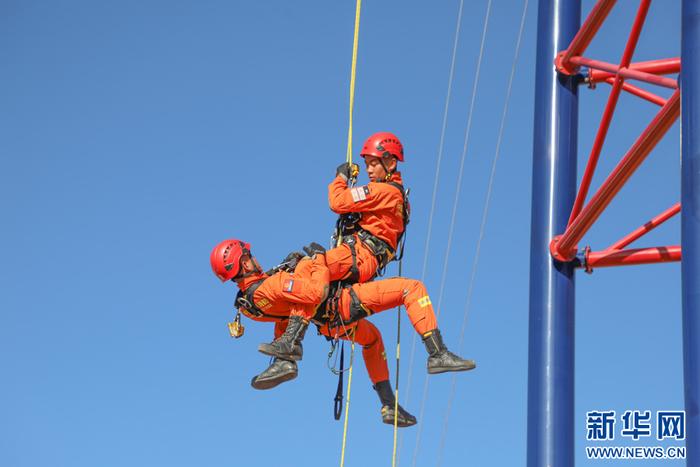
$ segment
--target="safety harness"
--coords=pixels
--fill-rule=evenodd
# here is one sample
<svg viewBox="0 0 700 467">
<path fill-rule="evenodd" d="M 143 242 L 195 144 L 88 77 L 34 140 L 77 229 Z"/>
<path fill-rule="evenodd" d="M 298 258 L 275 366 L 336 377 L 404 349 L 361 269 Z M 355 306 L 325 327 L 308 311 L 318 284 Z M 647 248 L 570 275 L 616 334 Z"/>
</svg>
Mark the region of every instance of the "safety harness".
<svg viewBox="0 0 700 467">
<path fill-rule="evenodd" d="M 239 290 L 236 296 L 235 303 L 238 312 L 252 318 L 260 318 L 264 317 L 273 319 L 279 321 L 283 321 L 288 320 L 288 317 L 268 314 L 255 305 L 254 295 L 259 286 L 267 279 L 263 278 L 251 284 L 245 291 Z M 304 255 L 298 252 L 291 252 L 280 264 L 265 272 L 265 275 L 269 277 L 281 271 L 293 272 L 297 265 Z M 236 319 L 239 323 L 239 316 L 237 315 Z"/>
<path fill-rule="evenodd" d="M 331 283 L 329 294 L 325 301 L 320 304 L 311 320 L 315 324 L 320 328 L 325 326 L 329 332 L 333 328 L 347 326 L 371 315 L 373 311 L 360 301 L 359 297 L 352 288 L 352 284 L 342 281 L 339 281 Z M 351 300 L 349 310 L 349 317 L 346 321 L 342 317 L 339 310 L 339 304 L 342 293 L 344 289 L 348 289 Z M 350 334 L 352 330 L 345 330 L 346 335 Z"/>
<path fill-rule="evenodd" d="M 336 236 L 339 232 L 342 237 L 342 242 L 349 247 L 352 257 L 352 263 L 349 276 L 343 280 L 348 283 L 356 283 L 359 279 L 359 270 L 357 264 L 357 255 L 356 246 L 358 238 L 370 250 L 377 259 L 378 266 L 374 277 L 380 277 L 384 274 L 387 264 L 394 260 L 400 260 L 403 255 L 403 245 L 402 240 L 410 219 L 410 203 L 408 199 L 409 190 L 405 190 L 401 184 L 393 181 L 387 181 L 386 183 L 396 187 L 402 195 L 402 208 L 403 228 L 397 239 L 397 244 L 401 246 L 399 254 L 386 242 L 358 225 L 362 215 L 355 212 L 340 215 L 336 225 Z"/>
<path fill-rule="evenodd" d="M 253 283 L 244 291 L 239 290 L 236 296 L 235 305 L 238 311 L 251 318 L 261 318 L 263 317 L 273 319 L 279 321 L 284 321 L 290 318 L 287 316 L 274 315 L 266 313 L 256 306 L 253 298 L 255 292 L 265 279 L 262 279 Z"/>
</svg>

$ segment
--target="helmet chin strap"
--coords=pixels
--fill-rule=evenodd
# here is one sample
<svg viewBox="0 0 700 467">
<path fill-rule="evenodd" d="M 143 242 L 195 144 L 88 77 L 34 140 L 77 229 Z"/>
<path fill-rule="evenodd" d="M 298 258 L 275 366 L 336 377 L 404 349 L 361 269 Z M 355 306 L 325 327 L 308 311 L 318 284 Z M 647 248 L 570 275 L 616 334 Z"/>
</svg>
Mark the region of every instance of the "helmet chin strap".
<svg viewBox="0 0 700 467">
<path fill-rule="evenodd" d="M 238 273 L 240 274 L 236 277 L 232 280 L 238 280 L 243 279 L 255 274 L 259 274 L 263 272 L 259 264 L 255 258 L 251 254 L 249 257 L 253 265 L 253 269 L 249 271 L 242 274 Z M 244 260 L 242 256 L 240 261 Z M 241 270 L 243 268 L 241 263 Z"/>
<path fill-rule="evenodd" d="M 383 157 L 378 160 L 385 171 L 386 174 L 383 181 L 386 182 L 390 180 L 393 173 L 394 172 L 390 171 L 384 162 L 384 158 Z"/>
</svg>

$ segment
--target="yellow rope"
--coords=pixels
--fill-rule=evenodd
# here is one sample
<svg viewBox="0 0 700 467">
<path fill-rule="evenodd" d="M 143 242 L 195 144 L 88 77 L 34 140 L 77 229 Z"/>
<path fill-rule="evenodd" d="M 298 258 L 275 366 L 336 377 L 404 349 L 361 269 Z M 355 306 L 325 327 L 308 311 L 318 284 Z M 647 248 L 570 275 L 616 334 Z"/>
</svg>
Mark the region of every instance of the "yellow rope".
<svg viewBox="0 0 700 467">
<path fill-rule="evenodd" d="M 361 0 L 356 0 L 356 7 L 353 46 L 349 98 L 349 113 L 348 134 L 346 160 L 348 164 L 352 164 L 352 139 L 353 115 L 355 88 L 355 83 L 360 21 L 361 4 Z M 346 399 L 344 426 L 341 455 L 340 467 L 344 466 L 346 444 L 349 414 L 350 399 L 353 369 L 353 359 L 355 344 L 354 332 L 351 347 L 351 352 L 350 363 L 348 371 L 348 385 Z M 342 237 L 338 234 L 338 244 L 342 243 Z"/>
<path fill-rule="evenodd" d="M 395 409 L 394 422 L 393 444 L 392 463 L 392 467 L 396 467 L 397 442 L 398 428 L 398 405 L 399 395 L 398 384 L 395 393 L 395 404 L 394 411 Z M 398 362 L 400 351 L 400 345 L 401 344 L 397 343 L 397 360 Z"/>
<path fill-rule="evenodd" d="M 351 71 L 349 101 L 349 120 L 348 135 L 346 161 L 350 164 L 352 162 L 352 158 L 353 114 L 354 102 L 356 69 L 360 22 L 361 0 L 356 0 L 356 7 L 353 48 Z"/>
<path fill-rule="evenodd" d="M 346 402 L 344 424 L 344 430 L 343 434 L 340 467 L 344 467 L 345 452 L 347 433 L 349 414 L 350 398 L 352 381 L 353 367 L 352 360 L 352 356 L 354 353 L 355 342 L 354 339 L 354 332 L 351 347 L 351 363 L 349 367 L 348 374 L 348 385 L 346 398 Z"/>
<path fill-rule="evenodd" d="M 392 460 L 392 467 L 396 467 L 397 463 L 397 448 L 398 426 L 399 389 L 400 375 L 399 373 L 400 369 L 400 348 L 401 326 L 401 313 L 402 309 L 400 305 L 397 308 L 397 334 L 396 357 L 396 380 L 395 401 L 394 408 L 395 412 L 394 419 L 393 447 Z M 403 247 L 405 244 L 405 231 L 404 234 L 404 240 L 400 246 L 401 250 L 398 269 L 398 276 L 402 277 L 403 253 Z"/>
</svg>

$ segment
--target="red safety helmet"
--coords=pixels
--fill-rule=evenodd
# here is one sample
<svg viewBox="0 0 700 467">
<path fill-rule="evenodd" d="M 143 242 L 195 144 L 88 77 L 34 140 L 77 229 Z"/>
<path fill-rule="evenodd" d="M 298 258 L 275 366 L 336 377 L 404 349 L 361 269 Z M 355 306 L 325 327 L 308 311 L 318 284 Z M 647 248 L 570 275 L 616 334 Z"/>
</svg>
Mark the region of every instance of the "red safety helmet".
<svg viewBox="0 0 700 467">
<path fill-rule="evenodd" d="M 229 239 L 221 242 L 215 246 L 210 255 L 210 260 L 212 269 L 216 276 L 223 282 L 233 279 L 239 274 L 241 267 L 241 257 L 245 255 L 250 256 L 250 244 L 234 239 Z"/>
<path fill-rule="evenodd" d="M 393 156 L 403 163 L 404 159 L 404 153 L 402 144 L 397 136 L 389 132 L 379 132 L 370 136 L 365 142 L 360 155 L 361 157 L 368 156 L 366 155 L 383 158 L 381 157 Z"/>
</svg>

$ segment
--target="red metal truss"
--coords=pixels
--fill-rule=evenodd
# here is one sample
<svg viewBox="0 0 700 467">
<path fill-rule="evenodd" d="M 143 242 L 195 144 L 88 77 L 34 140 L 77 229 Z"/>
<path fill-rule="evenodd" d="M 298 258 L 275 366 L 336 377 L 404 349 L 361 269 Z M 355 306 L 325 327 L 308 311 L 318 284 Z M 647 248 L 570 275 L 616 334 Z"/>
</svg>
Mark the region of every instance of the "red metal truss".
<svg viewBox="0 0 700 467">
<path fill-rule="evenodd" d="M 680 246 L 657 247 L 634 249 L 623 249 L 630 244 L 648 233 L 680 212 L 681 206 L 679 202 L 619 240 L 605 250 L 593 253 L 590 248 L 586 248 L 582 259 L 582 265 L 588 273 L 595 267 L 601 267 L 651 263 L 681 261 L 681 251 Z"/>
<path fill-rule="evenodd" d="M 631 63 L 628 68 L 634 70 L 651 74 L 659 75 L 679 73 L 680 71 L 680 57 L 665 59 L 641 62 Z M 616 74 L 596 69 L 591 69 L 589 72 L 589 80 L 593 82 L 598 82 L 614 76 Z"/>
<path fill-rule="evenodd" d="M 608 75 L 615 75 L 627 79 L 632 79 L 668 88 L 674 89 L 678 87 L 677 81 L 673 79 L 668 78 L 629 67 L 624 66 L 620 66 L 606 62 L 592 59 L 580 56 L 571 58 L 571 62 L 577 65 L 589 67 L 595 70 L 600 70 L 608 73 Z"/>
<path fill-rule="evenodd" d="M 589 273 L 592 269 L 597 267 L 603 267 L 644 264 L 668 262 L 676 262 L 681 260 L 681 246 L 667 246 L 665 247 L 658 247 L 622 250 L 595 252 L 587 252 L 584 266 Z"/>
<path fill-rule="evenodd" d="M 668 100 L 655 94 L 635 86 L 625 82 L 622 82 L 622 90 L 653 103 L 663 106 Z M 613 85 L 617 82 L 616 78 L 610 77 L 605 79 L 606 83 Z"/>
<path fill-rule="evenodd" d="M 575 36 L 568 49 L 558 54 L 557 61 L 557 67 L 559 71 L 568 74 L 576 74 L 577 68 L 568 68 L 571 58 L 575 56 L 579 56 L 584 52 L 607 17 L 617 0 L 599 0 L 596 4 L 577 34 Z"/>
<path fill-rule="evenodd" d="M 681 203 L 677 203 L 645 224 L 613 244 L 606 250 L 619 250 L 627 246 L 649 232 L 679 213 L 681 209 Z"/>
<path fill-rule="evenodd" d="M 652 0 L 641 0 L 619 64 L 614 64 L 582 56 L 615 4 L 616 0 L 599 0 L 567 49 L 557 54 L 555 65 L 560 73 L 571 75 L 579 73 L 582 67 L 587 67 L 587 81 L 592 88 L 600 81 L 611 85 L 611 91 L 600 122 L 565 232 L 555 237 L 550 244 L 550 250 L 554 259 L 561 261 L 574 261 L 578 252 L 577 245 L 628 180 L 680 116 L 680 92 L 677 80 L 662 75 L 680 72 L 680 58 L 672 58 L 633 63 L 632 59 Z M 588 193 L 601 153 L 622 90 L 662 107 L 587 203 Z M 680 211 L 680 203 L 671 208 L 603 251 L 593 252 L 586 248 L 581 259 L 587 270 L 593 267 L 679 261 L 681 254 L 679 246 L 645 248 L 625 250 L 624 248 Z M 627 82 L 633 80 L 675 90 L 669 99 L 665 98 Z"/>
</svg>

